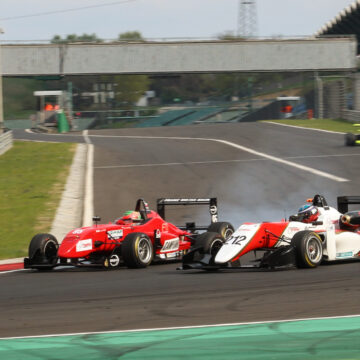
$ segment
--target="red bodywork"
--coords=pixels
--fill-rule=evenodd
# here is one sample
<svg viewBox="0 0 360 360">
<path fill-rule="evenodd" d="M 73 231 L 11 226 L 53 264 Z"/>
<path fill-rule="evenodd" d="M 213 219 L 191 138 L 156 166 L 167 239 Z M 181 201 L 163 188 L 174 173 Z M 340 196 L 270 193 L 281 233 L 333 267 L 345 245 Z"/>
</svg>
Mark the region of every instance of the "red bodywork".
<svg viewBox="0 0 360 360">
<path fill-rule="evenodd" d="M 146 222 L 135 222 L 124 224 L 119 220 L 115 223 L 104 224 L 81 228 L 70 231 L 65 237 L 58 249 L 58 257 L 63 258 L 87 258 L 95 252 L 109 253 L 124 240 L 129 233 L 140 232 L 146 234 L 152 241 L 156 255 L 182 252 L 189 249 L 191 245 L 191 241 L 188 237 L 191 233 L 180 229 L 174 225 L 165 221 L 155 211 L 148 211 Z M 170 246 L 164 248 L 165 242 L 169 240 L 175 240 Z M 176 247 L 177 242 L 176 239 L 180 239 Z"/>
<path fill-rule="evenodd" d="M 282 221 L 284 222 L 266 222 L 262 223 L 260 227 L 255 234 L 252 239 L 245 247 L 232 261 L 236 261 L 242 256 L 249 252 L 259 249 L 266 248 L 271 248 L 275 247 L 278 243 L 280 238 L 284 231 L 288 227 L 289 222 Z"/>
</svg>

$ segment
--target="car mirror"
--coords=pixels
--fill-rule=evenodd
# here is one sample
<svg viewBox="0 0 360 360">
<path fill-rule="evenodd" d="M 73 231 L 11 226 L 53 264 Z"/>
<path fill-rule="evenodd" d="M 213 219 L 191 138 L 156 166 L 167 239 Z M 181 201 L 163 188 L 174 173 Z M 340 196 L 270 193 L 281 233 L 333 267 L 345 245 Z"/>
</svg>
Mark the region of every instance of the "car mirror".
<svg viewBox="0 0 360 360">
<path fill-rule="evenodd" d="M 315 221 L 311 223 L 313 224 L 311 225 L 323 225 L 323 221 Z"/>
</svg>

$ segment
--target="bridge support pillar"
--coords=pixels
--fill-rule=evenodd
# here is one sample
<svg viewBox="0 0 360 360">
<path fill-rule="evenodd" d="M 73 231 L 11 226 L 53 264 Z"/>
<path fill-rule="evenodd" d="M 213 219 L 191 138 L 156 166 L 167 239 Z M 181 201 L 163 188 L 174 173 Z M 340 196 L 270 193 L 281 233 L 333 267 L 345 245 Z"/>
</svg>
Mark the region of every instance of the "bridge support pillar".
<svg viewBox="0 0 360 360">
<path fill-rule="evenodd" d="M 324 116 L 324 96 L 323 82 L 321 78 L 317 72 L 315 73 L 316 93 L 316 97 L 315 95 L 316 103 L 316 108 L 317 118 L 322 119 Z"/>
<path fill-rule="evenodd" d="M 353 110 L 358 111 L 360 111 L 360 73 L 358 72 L 353 75 Z"/>
</svg>

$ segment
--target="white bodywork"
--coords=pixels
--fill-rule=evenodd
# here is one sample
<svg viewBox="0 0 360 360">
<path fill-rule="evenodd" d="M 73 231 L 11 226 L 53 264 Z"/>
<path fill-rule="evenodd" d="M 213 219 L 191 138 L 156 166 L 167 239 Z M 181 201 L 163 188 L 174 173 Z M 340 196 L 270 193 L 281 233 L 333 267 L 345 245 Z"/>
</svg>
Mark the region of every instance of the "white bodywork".
<svg viewBox="0 0 360 360">
<path fill-rule="evenodd" d="M 359 258 L 360 250 L 360 234 L 354 231 L 337 231 L 339 226 L 339 219 L 342 214 L 334 208 L 330 207 L 319 208 L 320 215 L 316 225 L 295 221 L 289 222 L 276 246 L 288 245 L 295 234 L 300 231 L 305 230 L 309 230 L 318 233 L 323 240 L 324 245 L 323 250 L 324 260 L 329 261 L 341 260 L 353 258 Z M 232 260 L 248 245 L 262 225 L 261 223 L 255 224 L 246 223 L 240 226 L 227 240 L 218 252 L 215 258 L 215 263 L 219 264 L 223 264 Z"/>
</svg>

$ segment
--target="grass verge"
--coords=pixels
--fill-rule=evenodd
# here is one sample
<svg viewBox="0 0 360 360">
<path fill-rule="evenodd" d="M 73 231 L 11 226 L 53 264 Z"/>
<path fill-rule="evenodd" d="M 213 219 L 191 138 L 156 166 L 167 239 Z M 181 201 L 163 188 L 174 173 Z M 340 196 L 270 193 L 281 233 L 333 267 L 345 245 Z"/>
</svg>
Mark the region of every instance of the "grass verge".
<svg viewBox="0 0 360 360">
<path fill-rule="evenodd" d="M 76 147 L 76 144 L 64 143 L 39 143 L 15 141 L 13 148 L 0 156 L 0 259 L 26 256 L 31 238 L 36 232 L 49 232 L 58 205 L 65 185 Z"/>
<path fill-rule="evenodd" d="M 342 132 L 346 133 L 351 132 L 356 132 L 359 128 L 348 122 L 344 120 L 338 119 L 284 119 L 282 120 L 268 120 L 270 121 L 278 123 L 309 128 L 312 128 L 333 131 Z"/>
</svg>

